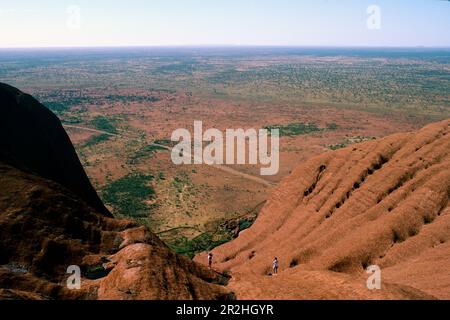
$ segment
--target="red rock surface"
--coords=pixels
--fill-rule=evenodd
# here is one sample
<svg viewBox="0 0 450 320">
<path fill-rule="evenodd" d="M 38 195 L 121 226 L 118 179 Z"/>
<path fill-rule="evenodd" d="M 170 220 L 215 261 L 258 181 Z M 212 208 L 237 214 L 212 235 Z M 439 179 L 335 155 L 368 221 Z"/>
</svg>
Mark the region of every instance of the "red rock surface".
<svg viewBox="0 0 450 320">
<path fill-rule="evenodd" d="M 426 126 L 418 132 L 393 135 L 379 140 L 362 143 L 313 158 L 300 166 L 278 186 L 251 228 L 241 233 L 236 240 L 218 247 L 213 251 L 217 269 L 231 271 L 232 279 L 228 287 L 242 299 L 389 299 L 450 298 L 450 209 L 449 205 L 450 187 L 450 120 Z M 373 291 L 367 289 L 365 268 L 370 265 L 378 265 L 382 272 L 382 289 Z M 280 260 L 280 273 L 276 276 L 268 276 L 275 255 Z M 194 259 L 205 264 L 207 254 L 201 254 Z"/>
<path fill-rule="evenodd" d="M 154 234 L 130 221 L 113 219 L 98 213 L 72 194 L 69 190 L 56 183 L 24 172 L 0 162 L 0 299 L 210 299 L 223 299 L 231 297 L 220 283 L 225 283 L 227 279 L 193 262 L 187 258 L 171 252 Z M 70 290 L 66 288 L 67 277 L 66 270 L 69 265 L 79 265 L 83 274 L 81 290 Z M 89 270 L 100 270 L 99 274 Z"/>
</svg>

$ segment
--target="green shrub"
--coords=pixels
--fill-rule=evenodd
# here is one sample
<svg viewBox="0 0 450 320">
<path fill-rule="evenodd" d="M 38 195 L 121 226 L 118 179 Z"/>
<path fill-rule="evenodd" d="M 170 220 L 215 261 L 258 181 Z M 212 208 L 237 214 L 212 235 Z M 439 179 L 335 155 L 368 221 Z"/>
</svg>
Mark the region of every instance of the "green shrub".
<svg viewBox="0 0 450 320">
<path fill-rule="evenodd" d="M 168 244 L 169 247 L 176 252 L 187 256 L 192 259 L 196 254 L 206 251 L 209 251 L 231 240 L 230 236 L 224 235 L 219 239 L 215 239 L 210 233 L 206 232 L 190 240 L 185 237 L 182 237 L 177 239 L 171 243 Z"/>
<path fill-rule="evenodd" d="M 168 150 L 163 147 L 154 145 L 147 145 L 134 153 L 134 154 L 129 157 L 130 162 L 134 162 L 140 159 L 145 158 L 143 159 L 150 157 L 157 151 L 166 151 Z"/>
<path fill-rule="evenodd" d="M 71 108 L 70 107 L 69 105 L 58 102 L 49 101 L 43 103 L 47 108 L 56 113 L 61 113 L 66 111 Z"/>
<path fill-rule="evenodd" d="M 106 134 L 102 134 L 100 135 L 96 135 L 91 137 L 85 142 L 84 147 L 91 147 L 98 144 L 109 140 L 110 136 Z"/>
<path fill-rule="evenodd" d="M 347 147 L 347 144 L 343 143 L 339 144 L 335 144 L 329 145 L 327 147 L 331 150 L 336 150 L 341 149 Z"/>
<path fill-rule="evenodd" d="M 108 133 L 117 134 L 117 130 L 112 120 L 111 120 L 106 117 L 102 116 L 98 116 L 94 118 L 91 123 L 96 129 L 108 132 Z"/>
<path fill-rule="evenodd" d="M 176 142 L 174 142 L 168 139 L 158 139 L 160 140 L 155 140 L 154 143 L 157 144 L 169 147 L 172 147 L 176 145 Z"/>
<path fill-rule="evenodd" d="M 240 231 L 242 231 L 249 228 L 252 224 L 252 223 L 244 219 L 241 219 L 239 222 L 239 227 Z"/>
<path fill-rule="evenodd" d="M 326 130 L 336 130 L 340 127 L 335 123 L 329 123 L 326 128 L 328 129 Z"/>
<path fill-rule="evenodd" d="M 114 212 L 123 216 L 138 217 L 144 217 L 148 216 L 149 210 L 152 208 L 144 201 L 155 198 L 155 193 L 153 188 L 148 184 L 153 178 L 153 176 L 138 173 L 134 173 L 112 182 L 102 189 L 102 194 L 103 200 L 114 208 Z"/>
<path fill-rule="evenodd" d="M 290 123 L 292 124 L 282 125 L 275 125 L 264 127 L 264 129 L 270 130 L 274 129 L 278 129 L 280 133 L 280 137 L 285 136 L 294 136 L 303 135 L 315 132 L 319 132 L 323 130 L 324 129 L 319 128 L 316 124 L 310 123 Z"/>
</svg>

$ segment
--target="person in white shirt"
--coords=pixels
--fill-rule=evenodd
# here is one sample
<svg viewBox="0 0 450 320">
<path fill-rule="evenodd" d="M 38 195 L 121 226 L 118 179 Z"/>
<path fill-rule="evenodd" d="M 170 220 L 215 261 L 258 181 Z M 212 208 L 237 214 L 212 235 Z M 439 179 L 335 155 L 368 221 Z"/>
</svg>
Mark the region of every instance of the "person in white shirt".
<svg viewBox="0 0 450 320">
<path fill-rule="evenodd" d="M 275 257 L 273 263 L 273 274 L 276 275 L 277 275 L 278 271 L 278 267 L 279 263 L 277 257 Z"/>
</svg>

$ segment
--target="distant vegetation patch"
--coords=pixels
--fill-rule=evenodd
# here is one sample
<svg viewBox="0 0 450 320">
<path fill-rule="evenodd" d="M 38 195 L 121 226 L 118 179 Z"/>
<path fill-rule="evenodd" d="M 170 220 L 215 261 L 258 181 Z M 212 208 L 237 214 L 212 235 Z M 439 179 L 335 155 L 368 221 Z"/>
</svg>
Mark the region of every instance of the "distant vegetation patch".
<svg viewBox="0 0 450 320">
<path fill-rule="evenodd" d="M 264 129 L 270 130 L 274 129 L 278 129 L 280 133 L 280 137 L 285 136 L 295 136 L 304 135 L 316 132 L 320 132 L 324 130 L 338 130 L 338 125 L 334 123 L 328 124 L 326 128 L 319 128 L 316 124 L 312 123 L 291 123 L 284 125 L 273 125 L 264 127 Z"/>
<path fill-rule="evenodd" d="M 188 187 L 192 186 L 192 183 L 189 177 L 186 173 L 182 172 L 173 177 L 172 184 L 174 186 L 178 193 L 183 193 L 183 192 L 187 186 Z"/>
<path fill-rule="evenodd" d="M 206 64 L 200 64 L 196 61 L 188 57 L 183 57 L 179 56 L 177 61 L 171 60 L 169 64 L 162 65 L 154 69 L 154 72 L 161 75 L 168 74 L 191 75 L 192 73 L 207 69 Z"/>
<path fill-rule="evenodd" d="M 327 148 L 331 150 L 336 150 L 340 149 L 345 148 L 350 145 L 367 141 L 373 140 L 377 139 L 375 137 L 367 136 L 354 136 L 356 137 L 352 137 L 346 138 L 344 142 L 342 143 L 327 145 Z"/>
<path fill-rule="evenodd" d="M 167 149 L 161 146 L 155 145 L 147 145 L 137 151 L 129 157 L 129 162 L 131 163 L 135 163 L 142 159 L 148 158 L 152 156 L 155 152 L 160 151 L 167 151 Z"/>
<path fill-rule="evenodd" d="M 74 107 L 92 104 L 91 105 L 99 104 L 96 98 L 85 95 L 81 96 L 79 91 L 62 91 L 58 90 L 42 95 L 37 95 L 37 97 L 42 103 L 44 105 L 55 113 L 60 114 L 70 110 L 73 106 Z"/>
<path fill-rule="evenodd" d="M 109 140 L 110 138 L 110 136 L 106 134 L 99 134 L 101 135 L 96 135 L 91 137 L 85 142 L 84 147 L 91 147 L 101 143 Z"/>
<path fill-rule="evenodd" d="M 223 244 L 232 240 L 232 238 L 225 236 L 218 238 L 210 233 L 206 232 L 190 240 L 185 237 L 183 237 L 176 239 L 172 242 L 169 242 L 168 245 L 172 250 L 176 252 L 187 256 L 192 259 L 196 254 L 206 251 L 209 251 Z"/>
<path fill-rule="evenodd" d="M 329 130 L 336 130 L 340 127 L 335 123 L 329 123 L 328 125 L 327 123 L 326 129 Z"/>
<path fill-rule="evenodd" d="M 140 218 L 147 217 L 151 206 L 146 201 L 155 199 L 155 192 L 150 183 L 153 179 L 153 176 L 140 173 L 134 173 L 112 182 L 102 189 L 102 194 L 103 200 L 114 208 L 114 213 L 125 216 Z"/>
<path fill-rule="evenodd" d="M 64 115 L 64 116 L 61 120 L 63 124 L 71 124 L 69 125 L 79 124 L 83 123 L 83 119 L 79 116 L 73 115 Z"/>
<path fill-rule="evenodd" d="M 120 95 L 109 95 L 105 96 L 106 101 L 107 100 L 114 103 L 120 102 L 125 103 L 140 103 L 149 102 L 151 103 L 156 102 L 162 100 L 158 97 L 154 96 L 140 96 L 132 95 L 134 96 Z"/>
<path fill-rule="evenodd" d="M 180 229 L 190 227 L 181 227 L 166 231 L 164 231 L 165 236 L 162 237 L 163 241 L 174 251 L 192 258 L 197 254 L 202 252 L 209 251 L 219 246 L 232 240 L 237 237 L 239 233 L 251 227 L 253 223 L 254 219 L 241 218 L 239 219 L 234 219 L 224 223 L 222 223 L 213 231 L 205 232 L 191 239 L 173 232 L 179 232 Z M 239 232 L 236 232 L 236 228 L 238 228 Z M 169 235 L 172 231 L 172 236 Z"/>
<path fill-rule="evenodd" d="M 348 145 L 344 143 L 339 143 L 337 144 L 332 144 L 327 146 L 328 148 L 329 149 L 335 151 L 333 150 L 337 150 L 347 147 Z"/>
<path fill-rule="evenodd" d="M 240 219 L 239 224 L 239 230 L 242 231 L 247 229 L 251 227 L 252 226 L 252 222 L 249 221 L 245 219 Z"/>
<path fill-rule="evenodd" d="M 154 144 L 164 145 L 162 146 L 172 147 L 176 145 L 176 142 L 174 142 L 168 139 L 158 139 L 160 140 L 156 140 L 155 139 Z"/>
<path fill-rule="evenodd" d="M 43 102 L 43 106 L 44 104 L 47 108 L 56 113 L 61 113 L 66 111 L 70 109 L 70 105 L 65 104 L 58 102 L 49 101 L 47 102 Z"/>
<path fill-rule="evenodd" d="M 94 127 L 99 130 L 114 134 L 117 134 L 117 130 L 115 125 L 115 121 L 103 116 L 97 116 L 91 122 Z"/>
</svg>

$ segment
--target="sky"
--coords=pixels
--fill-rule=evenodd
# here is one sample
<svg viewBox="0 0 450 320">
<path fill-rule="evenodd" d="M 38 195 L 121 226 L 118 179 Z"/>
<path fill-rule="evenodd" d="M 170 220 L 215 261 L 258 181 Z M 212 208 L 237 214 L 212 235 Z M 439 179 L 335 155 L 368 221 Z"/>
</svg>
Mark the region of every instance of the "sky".
<svg viewBox="0 0 450 320">
<path fill-rule="evenodd" d="M 440 0 L 129 0 L 125 1 L 107 0 L 0 0 L 0 47 L 45 47 L 160 46 L 235 45 L 294 46 L 337 46 L 450 47 L 450 1 Z"/>
</svg>

